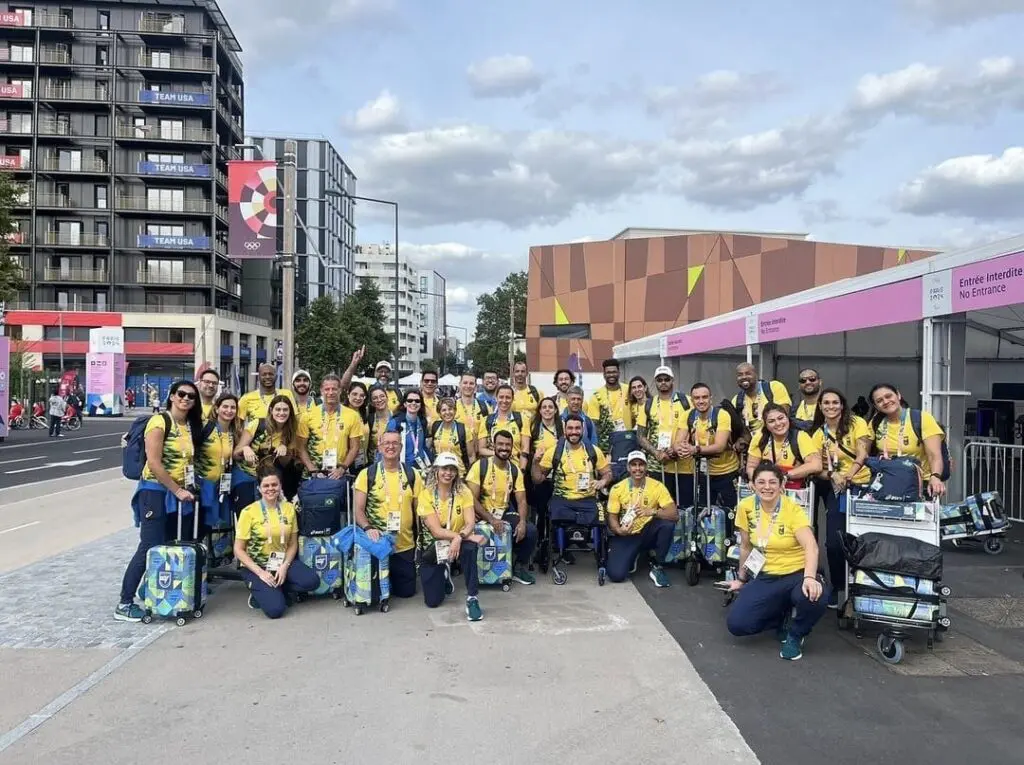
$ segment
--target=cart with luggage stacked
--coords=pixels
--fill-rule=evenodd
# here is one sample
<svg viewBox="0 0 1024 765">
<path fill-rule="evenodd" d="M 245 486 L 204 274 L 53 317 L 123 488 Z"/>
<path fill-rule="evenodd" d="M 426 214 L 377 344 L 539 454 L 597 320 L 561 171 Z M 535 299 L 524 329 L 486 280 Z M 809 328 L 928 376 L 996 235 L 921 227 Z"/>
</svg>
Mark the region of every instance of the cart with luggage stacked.
<svg viewBox="0 0 1024 765">
<path fill-rule="evenodd" d="M 959 547 L 965 543 L 979 543 L 988 554 L 997 555 L 1003 551 L 1005 537 L 1009 529 L 1009 522 L 1004 511 L 999 492 L 983 492 L 966 497 L 962 502 L 943 505 L 941 509 L 940 529 L 942 542 L 949 542 L 955 547 Z"/>
</svg>

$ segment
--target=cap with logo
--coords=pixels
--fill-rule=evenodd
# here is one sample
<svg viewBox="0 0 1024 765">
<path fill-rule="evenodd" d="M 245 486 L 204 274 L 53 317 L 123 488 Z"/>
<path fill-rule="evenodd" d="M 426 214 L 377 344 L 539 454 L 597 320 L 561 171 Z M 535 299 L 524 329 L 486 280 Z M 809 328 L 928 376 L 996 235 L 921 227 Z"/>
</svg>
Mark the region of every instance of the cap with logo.
<svg viewBox="0 0 1024 765">
<path fill-rule="evenodd" d="M 666 376 L 674 380 L 674 374 L 671 368 L 663 365 L 656 368 L 654 374 L 655 380 L 660 376 Z"/>
<path fill-rule="evenodd" d="M 453 467 L 458 468 L 459 463 L 455 455 L 449 452 L 443 452 L 436 456 L 433 464 L 435 468 L 448 467 Z"/>
<path fill-rule="evenodd" d="M 377 363 L 375 367 L 375 371 L 380 369 L 385 368 L 392 371 L 392 365 L 387 360 L 382 360 Z"/>
<path fill-rule="evenodd" d="M 638 450 L 634 450 L 628 454 L 627 459 L 627 464 L 631 463 L 635 461 L 641 461 L 645 464 L 647 464 L 647 458 L 646 454 L 642 451 Z"/>
</svg>

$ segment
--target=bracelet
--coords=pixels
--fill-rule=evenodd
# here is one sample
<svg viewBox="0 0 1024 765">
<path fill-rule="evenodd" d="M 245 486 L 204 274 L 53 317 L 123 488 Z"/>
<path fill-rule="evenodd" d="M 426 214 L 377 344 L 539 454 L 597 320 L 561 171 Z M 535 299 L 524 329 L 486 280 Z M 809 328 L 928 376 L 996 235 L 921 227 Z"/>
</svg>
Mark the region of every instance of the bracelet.
<svg viewBox="0 0 1024 765">
<path fill-rule="evenodd" d="M 806 580 L 819 581 L 817 576 L 803 576 L 804 580 Z"/>
<path fill-rule="evenodd" d="M 942 479 L 940 474 L 934 472 L 930 474 L 930 478 L 936 478 L 940 480 L 941 481 Z"/>
</svg>

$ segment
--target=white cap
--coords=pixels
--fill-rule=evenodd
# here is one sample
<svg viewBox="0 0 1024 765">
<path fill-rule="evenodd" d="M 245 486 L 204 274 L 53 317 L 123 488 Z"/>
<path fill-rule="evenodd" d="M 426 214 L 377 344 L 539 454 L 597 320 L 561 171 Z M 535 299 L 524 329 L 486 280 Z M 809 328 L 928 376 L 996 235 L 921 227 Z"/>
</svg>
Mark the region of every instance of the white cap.
<svg viewBox="0 0 1024 765">
<path fill-rule="evenodd" d="M 311 376 L 309 372 L 303 369 L 298 369 L 293 373 L 291 380 L 293 384 L 299 377 L 305 377 L 311 380 Z"/>
<path fill-rule="evenodd" d="M 654 375 L 655 379 L 660 376 L 666 376 L 670 378 L 674 379 L 674 374 L 671 368 L 667 366 L 660 366 L 655 369 Z"/>
<path fill-rule="evenodd" d="M 449 452 L 442 452 L 435 457 L 433 464 L 434 468 L 451 467 L 458 468 L 459 465 L 458 460 L 455 455 Z"/>
<path fill-rule="evenodd" d="M 378 370 L 382 367 L 392 371 L 392 365 L 387 360 L 382 360 L 377 363 L 374 369 Z"/>
<path fill-rule="evenodd" d="M 638 460 L 643 462 L 647 465 L 647 458 L 646 454 L 642 451 L 638 450 L 634 450 L 628 454 L 627 459 L 627 464 L 631 463 Z"/>
</svg>

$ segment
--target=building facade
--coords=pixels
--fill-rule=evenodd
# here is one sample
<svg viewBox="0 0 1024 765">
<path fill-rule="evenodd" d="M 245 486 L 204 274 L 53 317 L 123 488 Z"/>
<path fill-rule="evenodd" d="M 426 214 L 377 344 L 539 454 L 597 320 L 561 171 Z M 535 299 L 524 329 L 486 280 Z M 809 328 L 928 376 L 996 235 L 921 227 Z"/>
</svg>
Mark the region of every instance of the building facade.
<svg viewBox="0 0 1024 765">
<path fill-rule="evenodd" d="M 776 236 L 756 233 L 700 232 L 647 236 L 639 229 L 627 229 L 613 240 L 533 247 L 529 250 L 527 313 L 527 355 L 531 370 L 548 372 L 578 364 L 581 371 L 598 371 L 602 360 L 613 356 L 613 345 L 818 286 L 932 256 L 936 251 L 876 247 L 808 241 L 805 235 Z"/>
<path fill-rule="evenodd" d="M 348 195 L 356 195 L 356 176 L 327 139 L 292 138 L 297 142 L 297 214 L 299 222 L 296 233 L 297 270 L 296 277 L 296 317 L 300 317 L 308 304 L 319 297 L 327 295 L 341 301 L 357 287 L 353 257 L 355 245 L 354 202 Z M 243 265 L 244 311 L 280 325 L 281 299 L 280 265 L 254 260 Z M 280 136 L 249 136 L 245 142 L 258 148 L 253 158 L 282 161 L 285 142 L 289 138 Z M 283 228 L 278 228 L 278 250 L 283 252 Z M 283 183 L 283 168 L 279 168 L 279 184 Z M 278 197 L 279 208 L 284 198 Z"/>
<path fill-rule="evenodd" d="M 399 332 L 398 371 L 403 375 L 417 371 L 422 358 L 420 336 L 422 317 L 420 313 L 419 270 L 399 253 L 398 266 L 398 316 Z M 395 256 L 390 244 L 377 244 L 357 245 L 355 255 L 355 271 L 357 279 L 371 279 L 378 288 L 385 315 L 385 331 L 393 338 L 395 334 L 395 306 L 396 272 Z"/>
<path fill-rule="evenodd" d="M 419 312 L 422 319 L 420 330 L 420 350 L 422 358 L 432 358 L 437 361 L 442 361 L 445 351 L 446 323 L 446 279 L 435 270 L 420 270 L 418 275 L 419 283 L 417 295 L 419 299 Z"/>
</svg>

